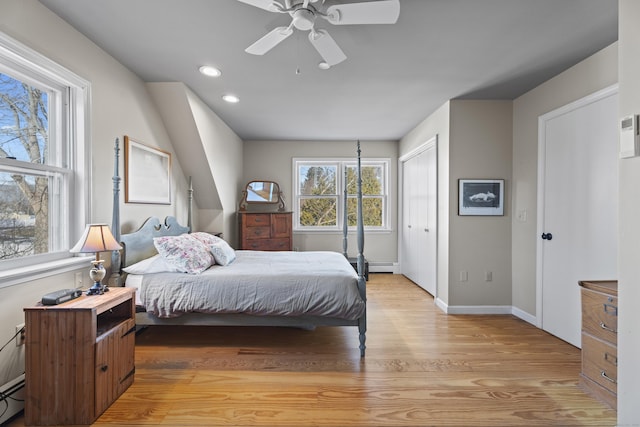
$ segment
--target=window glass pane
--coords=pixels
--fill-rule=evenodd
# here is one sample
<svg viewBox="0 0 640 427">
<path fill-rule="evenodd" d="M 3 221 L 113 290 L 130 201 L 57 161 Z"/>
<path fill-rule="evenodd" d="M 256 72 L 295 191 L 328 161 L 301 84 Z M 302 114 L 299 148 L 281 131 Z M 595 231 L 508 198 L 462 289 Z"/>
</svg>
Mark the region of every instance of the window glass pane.
<svg viewBox="0 0 640 427">
<path fill-rule="evenodd" d="M 299 216 L 300 224 L 301 226 L 310 227 L 316 227 L 337 226 L 337 197 L 325 197 L 321 198 L 305 198 L 300 200 Z"/>
<path fill-rule="evenodd" d="M 370 166 L 361 165 L 362 181 L 362 191 L 363 195 L 383 195 L 383 169 L 382 165 Z M 347 166 L 347 188 L 348 194 L 353 195 L 357 194 L 357 166 Z"/>
<path fill-rule="evenodd" d="M 363 225 L 366 227 L 381 227 L 383 224 L 383 203 L 382 198 L 376 197 L 363 197 L 362 205 L 363 209 Z M 348 226 L 357 226 L 357 199 L 353 197 L 349 197 L 347 201 Z"/>
<path fill-rule="evenodd" d="M 337 166 L 333 165 L 319 166 L 301 165 L 298 170 L 299 176 L 299 195 L 333 195 L 337 194 Z"/>
<path fill-rule="evenodd" d="M 49 98 L 48 94 L 37 88 L 13 78 L 0 72 L 0 155 L 31 163 L 49 164 L 50 151 L 48 134 Z"/>
<path fill-rule="evenodd" d="M 14 173 L 0 173 L 0 260 L 16 258 L 49 252 L 49 193 L 50 181 L 54 178 Z"/>
</svg>

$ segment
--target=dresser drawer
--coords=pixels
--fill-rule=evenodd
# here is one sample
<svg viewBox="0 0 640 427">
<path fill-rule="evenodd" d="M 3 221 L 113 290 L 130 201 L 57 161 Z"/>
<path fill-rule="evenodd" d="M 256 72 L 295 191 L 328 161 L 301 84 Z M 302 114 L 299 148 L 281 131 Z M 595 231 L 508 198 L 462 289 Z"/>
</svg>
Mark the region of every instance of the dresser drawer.
<svg viewBox="0 0 640 427">
<path fill-rule="evenodd" d="M 582 330 L 596 337 L 617 345 L 617 315 L 618 311 L 617 302 L 617 297 L 582 288 L 582 303 L 583 307 L 582 316 Z"/>
<path fill-rule="evenodd" d="M 613 393 L 617 393 L 617 348 L 614 346 L 588 335 L 590 334 L 582 333 L 582 369 L 584 375 Z"/>
<path fill-rule="evenodd" d="M 266 239 L 270 238 L 271 230 L 268 226 L 264 227 L 260 226 L 261 227 L 248 227 L 245 229 L 246 233 L 246 240 L 262 239 Z"/>
<path fill-rule="evenodd" d="M 287 251 L 291 250 L 290 246 L 289 239 L 256 239 L 252 240 L 248 240 L 245 245 L 244 249 L 251 250 L 274 251 Z"/>
<path fill-rule="evenodd" d="M 245 223 L 247 227 L 256 227 L 263 226 L 270 227 L 271 223 L 270 218 L 271 220 L 271 215 L 257 214 L 245 214 Z"/>
</svg>

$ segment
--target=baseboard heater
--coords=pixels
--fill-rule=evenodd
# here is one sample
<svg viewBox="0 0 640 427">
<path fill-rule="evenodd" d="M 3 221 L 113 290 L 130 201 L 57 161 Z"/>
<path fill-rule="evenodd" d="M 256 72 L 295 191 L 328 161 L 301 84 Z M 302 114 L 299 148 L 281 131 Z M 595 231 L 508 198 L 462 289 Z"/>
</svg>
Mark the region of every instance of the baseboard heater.
<svg viewBox="0 0 640 427">
<path fill-rule="evenodd" d="M 25 375 L 21 374 L 20 376 L 0 386 L 0 408 L 6 407 L 6 409 L 0 417 L 0 425 L 4 425 L 4 423 L 19 413 L 24 409 L 24 397 Z"/>
</svg>

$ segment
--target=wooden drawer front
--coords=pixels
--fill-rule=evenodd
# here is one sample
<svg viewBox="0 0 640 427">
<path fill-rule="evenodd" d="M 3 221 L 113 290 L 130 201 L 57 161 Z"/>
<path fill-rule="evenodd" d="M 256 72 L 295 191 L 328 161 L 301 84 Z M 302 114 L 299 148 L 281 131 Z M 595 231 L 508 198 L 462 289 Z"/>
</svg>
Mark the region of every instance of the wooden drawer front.
<svg viewBox="0 0 640 427">
<path fill-rule="evenodd" d="M 592 337 L 583 333 L 582 336 L 582 367 L 584 375 L 600 385 L 614 393 L 617 393 L 617 348 L 605 342 Z"/>
<path fill-rule="evenodd" d="M 246 230 L 246 239 L 266 239 L 270 238 L 270 227 L 265 227 L 259 226 L 261 227 L 247 227 Z"/>
<path fill-rule="evenodd" d="M 270 215 L 260 214 L 245 214 L 245 223 L 247 227 L 260 227 L 264 226 L 269 228 L 271 223 L 270 220 Z"/>
<path fill-rule="evenodd" d="M 290 245 L 289 239 L 266 239 L 262 240 L 258 239 L 248 240 L 245 245 L 243 249 L 251 250 L 274 251 L 286 251 L 291 250 Z"/>
<path fill-rule="evenodd" d="M 95 416 L 97 417 L 101 414 L 133 383 L 134 375 L 135 320 L 128 319 L 101 337 L 96 343 L 96 354 L 95 375 L 96 383 L 95 406 Z"/>
<path fill-rule="evenodd" d="M 288 238 L 291 234 L 292 223 L 292 219 L 291 214 L 274 214 L 272 220 L 271 228 L 272 226 L 272 237 L 277 238 Z"/>
<path fill-rule="evenodd" d="M 617 297 L 610 296 L 605 294 L 588 290 L 582 289 L 582 302 L 583 306 L 582 319 L 582 330 L 594 336 L 617 345 L 617 314 L 618 310 L 617 303 Z"/>
</svg>

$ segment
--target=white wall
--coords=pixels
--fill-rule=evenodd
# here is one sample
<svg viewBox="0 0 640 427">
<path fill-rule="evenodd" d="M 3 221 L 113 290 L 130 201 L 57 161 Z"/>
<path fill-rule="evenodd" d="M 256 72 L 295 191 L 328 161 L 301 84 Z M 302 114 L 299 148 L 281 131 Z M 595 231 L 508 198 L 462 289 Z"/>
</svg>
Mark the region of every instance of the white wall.
<svg viewBox="0 0 640 427">
<path fill-rule="evenodd" d="M 400 140 L 398 157 L 402 157 L 431 139 L 437 136 L 437 147 L 438 153 L 437 157 L 438 173 L 438 225 L 437 262 L 437 297 L 447 305 L 449 301 L 449 215 L 450 211 L 449 196 L 450 179 L 449 175 L 450 129 L 450 103 L 446 102 L 432 114 L 426 118 Z"/>
<path fill-rule="evenodd" d="M 537 165 L 538 143 L 538 117 L 548 112 L 602 89 L 617 83 L 618 46 L 616 42 L 590 57 L 513 101 L 513 175 L 511 217 L 512 221 L 512 290 L 513 306 L 533 316 L 536 314 L 536 250 L 537 238 Z M 517 213 L 526 210 L 526 221 L 517 220 Z"/>
<path fill-rule="evenodd" d="M 630 159 L 621 159 L 619 166 L 619 193 L 620 197 L 619 214 L 619 296 L 618 351 L 619 360 L 618 373 L 618 426 L 640 426 L 640 370 L 637 365 L 640 360 L 640 312 L 637 308 L 640 298 L 640 157 Z M 640 3 L 636 0 L 619 0 L 619 113 L 621 117 L 631 114 L 640 114 Z"/>
<path fill-rule="evenodd" d="M 356 141 L 244 141 L 244 178 L 245 184 L 252 180 L 269 180 L 277 182 L 283 191 L 287 210 L 292 210 L 293 196 L 293 157 L 314 158 L 340 157 L 355 158 L 357 154 Z M 391 232 L 365 232 L 365 256 L 370 264 L 377 263 L 391 264 L 397 262 L 397 141 L 361 141 L 362 158 L 390 158 L 389 183 L 389 199 Z M 342 252 L 342 232 L 328 233 L 295 232 L 293 238 L 293 246 L 303 250 L 330 250 Z M 349 255 L 354 257 L 357 253 L 357 244 L 355 233 L 350 233 L 348 241 Z"/>
<path fill-rule="evenodd" d="M 122 232 L 128 232 L 139 227 L 145 218 L 153 215 L 161 217 L 169 215 L 187 219 L 187 179 L 167 131 L 145 84 L 134 74 L 49 10 L 36 0 L 1 0 L 0 5 L 0 30 L 13 38 L 75 73 L 91 83 L 92 98 L 91 102 L 90 145 L 92 173 L 92 209 L 90 221 L 111 223 L 112 201 L 113 146 L 114 139 L 119 137 L 122 148 L 124 135 L 130 136 L 141 142 L 172 153 L 172 205 L 124 204 L 124 182 L 121 183 L 121 212 Z M 33 305 L 46 293 L 60 289 L 74 287 L 74 270 L 65 273 L 42 278 L 8 287 L 0 288 L 0 343 L 5 344 L 14 333 L 14 326 L 25 321 L 22 307 Z M 17 348 L 10 344 L 0 355 L 0 385 L 17 377 L 24 371 L 24 347 Z M 85 284 L 89 285 L 88 266 L 78 270 L 83 273 Z M 223 146 L 226 142 L 233 144 L 236 140 L 232 136 L 217 142 Z M 123 177 L 124 157 L 121 150 L 120 172 Z M 228 147 L 229 152 L 241 152 L 241 147 Z M 241 171 L 237 170 L 232 173 L 238 182 Z M 241 162 L 237 160 L 238 169 Z"/>
<path fill-rule="evenodd" d="M 185 166 L 185 174 L 193 178 L 194 198 L 198 209 L 194 209 L 195 231 L 222 231 L 225 238 L 233 245 L 235 241 L 237 228 L 235 214 L 241 192 L 242 184 L 241 176 L 242 166 L 243 141 L 194 93 L 182 82 L 155 82 L 146 84 L 162 116 L 168 132 L 175 144 L 175 149 L 180 160 Z"/>
</svg>

